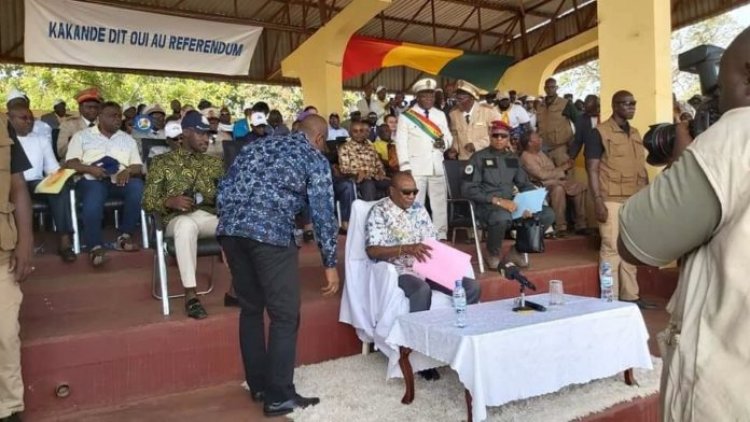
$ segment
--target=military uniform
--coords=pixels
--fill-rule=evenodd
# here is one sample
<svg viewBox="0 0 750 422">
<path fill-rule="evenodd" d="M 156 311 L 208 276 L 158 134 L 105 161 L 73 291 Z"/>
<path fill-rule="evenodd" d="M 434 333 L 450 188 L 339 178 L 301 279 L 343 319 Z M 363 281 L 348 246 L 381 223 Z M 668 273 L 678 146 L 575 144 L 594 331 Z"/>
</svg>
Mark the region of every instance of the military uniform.
<svg viewBox="0 0 750 422">
<path fill-rule="evenodd" d="M 567 152 L 568 146 L 574 136 L 574 134 L 569 117 L 563 114 L 570 103 L 562 97 L 556 97 L 552 104 L 542 103 L 537 111 L 537 117 L 538 131 L 549 156 L 553 161 L 556 167 L 562 165 L 570 159 Z"/>
<path fill-rule="evenodd" d="M 21 344 L 19 336 L 20 328 L 18 318 L 22 297 L 22 293 L 13 273 L 9 271 L 9 263 L 17 242 L 17 232 L 14 214 L 14 206 L 10 201 L 11 175 L 29 169 L 30 165 L 20 146 L 13 144 L 8 132 L 8 123 L 5 115 L 1 113 L 0 118 L 0 418 L 5 418 L 24 409 L 23 398 L 24 390 L 21 371 L 20 350 Z"/>
<path fill-rule="evenodd" d="M 512 214 L 503 208 L 492 204 L 492 198 L 497 197 L 504 199 L 512 200 L 515 186 L 522 192 L 538 188 L 531 183 L 527 174 L 521 166 L 519 158 L 515 154 L 505 151 L 499 151 L 492 148 L 487 148 L 473 154 L 464 172 L 464 180 L 462 184 L 462 192 L 463 196 L 473 201 L 477 209 L 478 218 L 487 225 L 488 236 L 487 241 L 487 250 L 491 256 L 499 256 L 501 251 L 501 245 L 506 232 L 510 229 L 513 221 Z M 548 207 L 544 206 L 542 210 L 534 215 L 546 227 L 550 227 L 555 220 L 554 212 Z"/>
<path fill-rule="evenodd" d="M 618 226 L 618 214 L 624 202 L 648 184 L 648 177 L 645 165 L 645 152 L 642 139 L 637 129 L 631 126 L 620 127 L 614 119 L 610 118 L 597 126 L 587 137 L 585 154 L 587 159 L 600 159 L 599 174 L 599 192 L 591 192 L 596 196 L 601 195 L 608 212 L 608 221 L 599 224 L 601 238 L 600 261 L 608 261 L 613 267 L 613 290 L 624 300 L 639 300 L 639 288 L 636 278 L 637 268 L 633 265 L 623 261 L 618 253 L 617 242 L 619 233 Z M 597 155 L 597 147 L 601 153 Z"/>
<path fill-rule="evenodd" d="M 458 151 L 460 160 L 467 160 L 472 155 L 466 148 L 467 144 L 472 143 L 476 151 L 480 151 L 488 147 L 490 142 L 489 133 L 491 122 L 501 120 L 501 116 L 497 109 L 491 105 L 479 102 L 475 100 L 474 106 L 468 115 L 456 107 L 450 112 L 450 117 L 455 144 L 455 149 Z"/>
<path fill-rule="evenodd" d="M 416 105 L 399 117 L 395 141 L 400 171 L 410 170 L 419 190 L 416 201 L 424 204 L 426 195 L 429 194 L 433 223 L 437 230 L 439 239 L 447 239 L 448 222 L 447 217 L 447 195 L 444 175 L 443 160 L 443 152 L 452 146 L 453 138 L 450 132 L 445 114 L 434 106 L 428 110 L 423 110 Z M 436 147 L 434 138 L 418 126 L 416 122 L 409 118 L 412 112 L 433 123 L 438 128 L 442 135 L 443 144 L 441 148 Z M 417 81 L 412 91 L 434 90 L 437 85 L 435 81 L 430 79 Z"/>
</svg>

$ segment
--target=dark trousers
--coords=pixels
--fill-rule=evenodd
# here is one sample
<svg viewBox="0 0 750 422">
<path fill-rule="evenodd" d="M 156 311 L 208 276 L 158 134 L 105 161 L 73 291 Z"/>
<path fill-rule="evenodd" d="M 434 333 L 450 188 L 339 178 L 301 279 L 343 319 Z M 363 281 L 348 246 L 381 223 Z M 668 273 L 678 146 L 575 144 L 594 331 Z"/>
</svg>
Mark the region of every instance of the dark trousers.
<svg viewBox="0 0 750 422">
<path fill-rule="evenodd" d="M 358 188 L 363 200 L 368 201 L 372 201 L 377 199 L 377 194 L 378 190 L 382 191 L 386 191 L 390 185 L 390 180 L 381 180 L 367 179 L 358 184 Z"/>
<path fill-rule="evenodd" d="M 90 248 L 103 245 L 102 223 L 105 203 L 108 198 L 120 199 L 124 200 L 123 214 L 119 229 L 121 233 L 133 234 L 136 230 L 140 216 L 141 202 L 144 187 L 143 180 L 139 178 L 131 178 L 125 186 L 116 186 L 108 177 L 102 180 L 93 180 L 83 179 L 79 180 L 76 187 L 77 197 L 82 203 L 83 231 L 84 243 Z"/>
<path fill-rule="evenodd" d="M 222 236 L 219 240 L 226 255 L 233 279 L 233 285 L 241 306 L 239 325 L 240 345 L 247 383 L 253 392 L 264 391 L 266 403 L 285 401 L 294 397 L 296 393 L 293 381 L 300 313 L 300 289 L 298 275 L 298 251 L 293 241 L 288 247 L 274 246 L 246 238 Z M 264 325 L 264 309 L 268 314 L 270 321 L 268 344 L 266 344 Z"/>
<path fill-rule="evenodd" d="M 35 194 L 34 190 L 41 180 L 28 181 L 27 184 L 32 200 L 36 202 L 45 202 L 47 203 L 55 225 L 55 231 L 59 234 L 71 234 L 73 231 L 70 202 L 70 184 L 66 182 L 59 194 Z"/>
<path fill-rule="evenodd" d="M 336 201 L 339 201 L 340 205 L 341 219 L 342 222 L 348 222 L 350 217 L 352 203 L 356 200 L 356 189 L 354 184 L 351 179 L 346 178 L 344 179 L 334 179 L 333 185 L 334 189 L 334 196 Z"/>
<path fill-rule="evenodd" d="M 410 303 L 410 312 L 416 312 L 429 310 L 431 306 L 432 289 L 437 290 L 448 295 L 452 295 L 452 291 L 434 282 L 428 281 L 411 274 L 401 274 L 398 279 L 398 285 L 404 292 Z M 467 277 L 463 277 L 462 281 L 466 294 L 467 304 L 473 304 L 479 301 L 481 291 L 479 283 L 475 280 Z"/>
<path fill-rule="evenodd" d="M 501 250 L 502 242 L 508 230 L 511 229 L 513 221 L 511 212 L 495 206 L 487 205 L 483 205 L 479 207 L 480 220 L 481 218 L 487 226 L 487 249 L 489 253 L 495 256 L 499 255 Z M 544 206 L 541 211 L 533 215 L 539 219 L 545 229 L 553 224 L 555 220 L 554 212 L 550 207 Z"/>
</svg>

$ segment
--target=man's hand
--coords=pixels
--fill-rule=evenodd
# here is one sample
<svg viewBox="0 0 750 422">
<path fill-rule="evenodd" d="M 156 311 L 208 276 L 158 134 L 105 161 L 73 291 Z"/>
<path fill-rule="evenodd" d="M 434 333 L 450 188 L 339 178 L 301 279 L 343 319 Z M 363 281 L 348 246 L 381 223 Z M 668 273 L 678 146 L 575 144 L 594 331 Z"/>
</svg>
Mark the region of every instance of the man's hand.
<svg viewBox="0 0 750 422">
<path fill-rule="evenodd" d="M 30 275 L 33 270 L 31 263 L 31 259 L 33 255 L 33 244 L 27 244 L 19 241 L 17 244 L 13 254 L 10 258 L 9 268 L 9 272 L 15 272 L 15 278 L 17 282 L 23 282 Z"/>
<path fill-rule="evenodd" d="M 178 196 L 170 197 L 165 200 L 165 206 L 168 208 L 184 212 L 189 210 L 193 208 L 194 203 L 192 198 L 185 196 Z"/>
<path fill-rule="evenodd" d="M 321 290 L 323 296 L 329 296 L 333 295 L 338 291 L 340 283 L 338 274 L 337 270 L 334 266 L 333 268 L 326 268 L 325 271 L 326 284 Z"/>
<path fill-rule="evenodd" d="M 402 251 L 406 254 L 412 256 L 420 262 L 424 262 L 426 259 L 431 257 L 430 250 L 433 249 L 429 246 L 421 243 L 403 246 Z"/>
<path fill-rule="evenodd" d="M 602 198 L 599 197 L 595 199 L 595 209 L 597 221 L 601 223 L 606 223 L 608 218 L 608 210 L 606 207 Z"/>
<path fill-rule="evenodd" d="M 575 164 L 573 160 L 568 160 L 567 162 L 563 163 L 560 167 L 565 171 L 569 170 L 574 167 Z"/>
<path fill-rule="evenodd" d="M 514 201 L 501 198 L 495 196 L 492 200 L 492 204 L 508 211 L 511 213 L 515 212 L 517 208 L 517 204 Z"/>
<path fill-rule="evenodd" d="M 130 172 L 127 168 L 117 173 L 116 178 L 116 182 L 117 186 L 124 186 L 129 182 L 130 176 Z"/>
<path fill-rule="evenodd" d="M 522 218 L 526 219 L 530 219 L 533 218 L 533 214 L 531 211 L 527 210 L 525 210 L 522 215 Z"/>
<path fill-rule="evenodd" d="M 107 176 L 107 174 L 105 170 L 101 167 L 95 166 L 88 166 L 88 167 L 85 172 L 89 174 L 98 179 L 102 179 Z"/>
<path fill-rule="evenodd" d="M 464 147 L 464 148 L 467 152 L 472 154 L 476 151 L 475 147 L 473 143 L 467 143 Z"/>
</svg>

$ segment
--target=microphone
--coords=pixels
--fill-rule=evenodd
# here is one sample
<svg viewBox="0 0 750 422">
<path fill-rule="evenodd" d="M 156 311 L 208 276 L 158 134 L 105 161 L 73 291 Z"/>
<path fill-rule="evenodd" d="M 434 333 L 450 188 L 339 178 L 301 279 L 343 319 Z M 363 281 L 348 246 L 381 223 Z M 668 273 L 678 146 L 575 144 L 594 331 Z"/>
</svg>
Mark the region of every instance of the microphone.
<svg viewBox="0 0 750 422">
<path fill-rule="evenodd" d="M 515 280 L 524 287 L 535 291 L 537 290 L 535 285 L 531 282 L 522 274 L 517 266 L 511 262 L 507 262 L 505 263 L 501 263 L 498 267 L 498 272 L 504 277 L 510 280 Z"/>
</svg>

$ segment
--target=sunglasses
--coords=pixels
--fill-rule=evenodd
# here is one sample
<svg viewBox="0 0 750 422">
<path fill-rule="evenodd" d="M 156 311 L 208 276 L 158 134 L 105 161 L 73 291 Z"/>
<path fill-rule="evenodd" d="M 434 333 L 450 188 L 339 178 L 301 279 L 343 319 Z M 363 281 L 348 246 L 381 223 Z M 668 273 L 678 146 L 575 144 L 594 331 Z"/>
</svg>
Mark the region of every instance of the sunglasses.
<svg viewBox="0 0 750 422">
<path fill-rule="evenodd" d="M 419 191 L 419 189 L 403 189 L 399 191 L 405 196 L 416 195 L 417 195 Z"/>
<path fill-rule="evenodd" d="M 492 136 L 490 137 L 495 138 L 508 138 L 511 136 L 507 133 L 494 133 L 490 135 Z"/>
<path fill-rule="evenodd" d="M 637 102 L 638 101 L 619 101 L 616 103 L 629 107 L 634 106 L 632 107 L 636 106 Z"/>
</svg>

